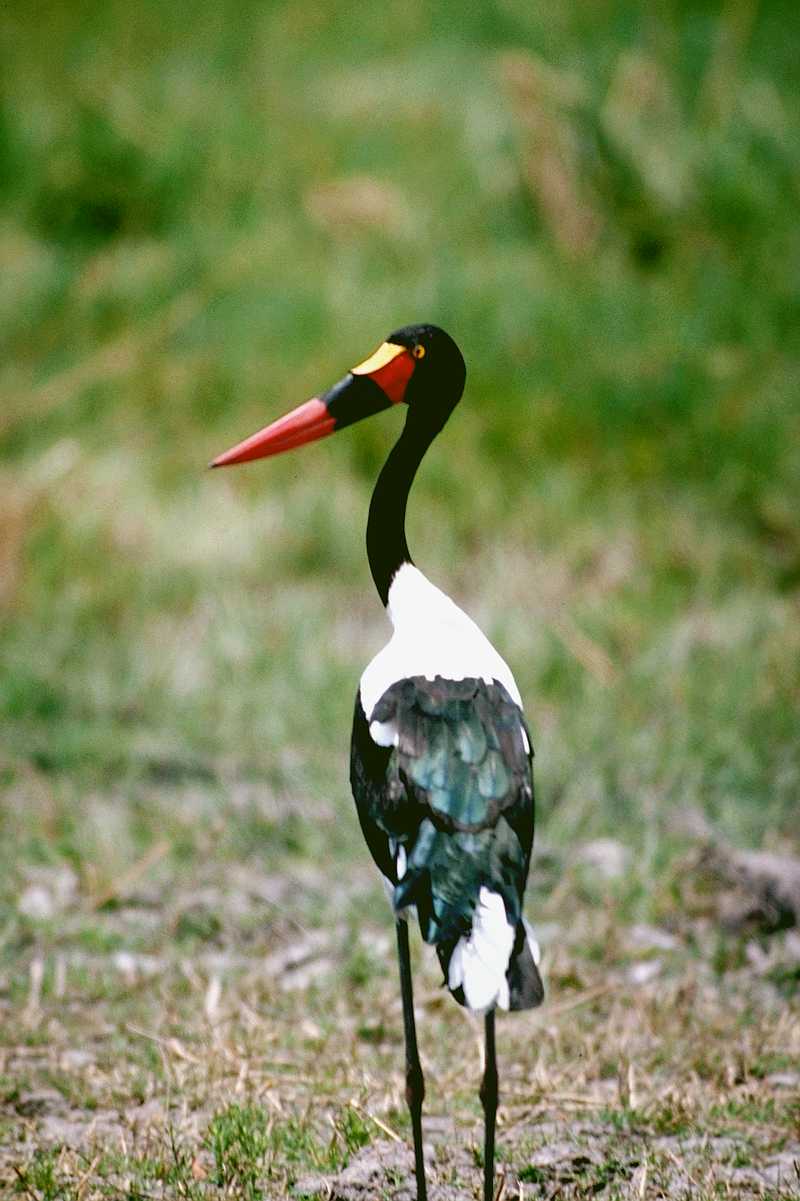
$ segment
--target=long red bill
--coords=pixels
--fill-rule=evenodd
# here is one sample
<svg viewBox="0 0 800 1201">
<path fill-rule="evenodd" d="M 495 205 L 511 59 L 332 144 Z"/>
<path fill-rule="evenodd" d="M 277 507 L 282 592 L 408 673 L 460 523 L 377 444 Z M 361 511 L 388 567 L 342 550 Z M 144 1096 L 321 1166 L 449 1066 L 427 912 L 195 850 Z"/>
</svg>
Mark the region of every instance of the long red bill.
<svg viewBox="0 0 800 1201">
<path fill-rule="evenodd" d="M 213 468 L 242 463 L 255 459 L 271 456 L 329 435 L 334 431 L 336 423 L 324 402 L 318 398 L 313 398 L 215 458 L 209 465 Z"/>
<path fill-rule="evenodd" d="M 216 467 L 238 464 L 284 452 L 321 438 L 403 401 L 415 364 L 415 359 L 406 346 L 384 342 L 369 358 L 355 367 L 342 379 L 320 397 L 315 397 L 217 457 L 209 466 Z"/>
</svg>

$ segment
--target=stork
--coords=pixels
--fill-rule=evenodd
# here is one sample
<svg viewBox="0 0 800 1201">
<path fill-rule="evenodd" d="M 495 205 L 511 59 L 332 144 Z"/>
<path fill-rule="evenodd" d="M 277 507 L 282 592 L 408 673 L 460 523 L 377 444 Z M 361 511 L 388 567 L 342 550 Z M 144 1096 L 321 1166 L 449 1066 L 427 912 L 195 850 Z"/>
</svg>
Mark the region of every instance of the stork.
<svg viewBox="0 0 800 1201">
<path fill-rule="evenodd" d="M 441 328 L 426 324 L 401 327 L 327 392 L 303 404 L 215 459 L 212 467 L 237 464 L 294 449 L 398 404 L 407 406 L 406 422 L 380 473 L 371 498 L 366 536 L 367 553 L 373 580 L 393 626 L 391 639 L 364 670 L 356 697 L 351 744 L 350 779 L 362 832 L 390 893 L 395 917 L 406 1054 L 406 1095 L 413 1135 L 418 1201 L 427 1198 L 421 1114 L 425 1088 L 416 1035 L 407 920 L 415 911 L 424 941 L 435 946 L 446 985 L 458 1003 L 485 1018 L 485 1057 L 480 1095 L 484 1112 L 484 1199 L 493 1201 L 495 1132 L 498 1091 L 495 1039 L 495 1009 L 520 1010 L 536 1007 L 543 998 L 538 946 L 522 910 L 535 826 L 531 746 L 518 689 L 510 669 L 475 623 L 414 565 L 405 537 L 407 497 L 420 463 L 462 396 L 467 370 L 457 345 Z"/>
</svg>

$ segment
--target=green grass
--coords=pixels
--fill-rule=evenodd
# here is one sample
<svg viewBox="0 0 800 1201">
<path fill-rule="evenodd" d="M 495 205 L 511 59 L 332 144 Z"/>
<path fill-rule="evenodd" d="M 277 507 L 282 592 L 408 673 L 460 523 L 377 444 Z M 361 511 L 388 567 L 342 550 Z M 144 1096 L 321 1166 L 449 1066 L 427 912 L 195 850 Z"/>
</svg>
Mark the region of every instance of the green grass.
<svg viewBox="0 0 800 1201">
<path fill-rule="evenodd" d="M 0 17 L 0 721 L 0 1021 L 10 1045 L 61 1055 L 79 1043 L 83 1007 L 97 1007 L 98 1092 L 80 1067 L 75 1106 L 144 1104 L 197 1066 L 129 1029 L 187 1041 L 201 1062 L 219 1052 L 199 1014 L 210 978 L 267 1007 L 289 1057 L 322 1078 L 330 1122 L 309 1122 L 304 1090 L 275 1085 L 282 1113 L 242 1083 L 227 1109 L 211 1102 L 209 1077 L 191 1083 L 197 1126 L 176 1141 L 191 1157 L 229 1137 L 229 1159 L 266 1113 L 266 1151 L 244 1153 L 236 1189 L 247 1199 L 271 1163 L 283 1183 L 302 1168 L 340 1165 L 377 1131 L 341 1090 L 405 1132 L 403 1108 L 364 1066 L 351 1077 L 334 1044 L 342 1022 L 388 1074 L 398 1066 L 392 956 L 374 947 L 387 933 L 347 792 L 347 741 L 357 676 L 386 636 L 361 537 L 373 478 L 398 428 L 394 413 L 299 454 L 228 474 L 204 471 L 211 456 L 338 378 L 399 323 L 432 319 L 454 333 L 469 363 L 466 398 L 421 471 L 410 506 L 409 539 L 418 563 L 477 618 L 515 669 L 535 736 L 540 845 L 529 912 L 549 922 L 607 911 L 610 925 L 579 925 L 582 942 L 549 966 L 554 1001 L 626 965 L 625 925 L 650 920 L 681 930 L 690 909 L 680 811 L 699 808 L 734 844 L 791 852 L 799 848 L 800 326 L 800 104 L 796 84 L 800 32 L 789 0 L 552 6 L 523 3 L 317 6 L 250 2 L 163 6 L 114 0 L 107 4 L 7 6 Z M 325 932 L 324 970 L 304 981 L 302 963 L 274 969 L 298 976 L 303 1008 L 320 1035 L 292 1031 L 292 1004 L 247 973 L 299 937 Z M 19 1151 L 30 1197 L 70 1196 L 86 1168 Z M 572 858 L 575 846 L 610 835 L 632 850 L 625 876 L 609 884 Z M 694 943 L 721 991 L 747 971 L 747 948 L 700 931 Z M 778 955 L 765 980 L 784 1006 L 797 998 L 797 964 Z M 432 1007 L 441 1046 L 457 1046 L 461 1020 Z M 45 1055 L 25 1087 L 71 1078 Z M 726 1104 L 711 1085 L 686 1121 Z M 753 1064 L 786 1051 L 754 1033 Z M 452 1097 L 461 1118 L 474 1112 L 471 1086 Z M 653 1070 L 666 1070 L 670 1053 L 654 1041 Z M 653 1128 L 685 1110 L 668 1098 Z M 253 1025 L 241 1047 L 266 1055 Z M 188 1173 L 187 1190 L 213 1187 Z"/>
<path fill-rule="evenodd" d="M 9 561 L 0 699 L 14 771 L 27 762 L 53 780 L 138 778 L 153 771 L 213 774 L 223 756 L 291 787 L 329 789 L 355 676 L 379 637 L 359 536 L 369 483 L 393 432 L 389 418 L 297 459 L 219 479 L 200 470 L 210 453 L 338 375 L 395 323 L 426 315 L 454 329 L 470 361 L 469 395 L 420 480 L 411 520 L 419 561 L 480 613 L 516 665 L 538 737 L 543 800 L 567 792 L 563 812 L 601 826 L 642 823 L 643 795 L 701 803 L 734 834 L 752 841 L 788 821 L 797 786 L 794 593 L 800 574 L 797 455 L 797 117 L 779 5 L 763 6 L 738 54 L 724 48 L 751 11 L 743 2 L 726 20 L 688 8 L 648 23 L 623 6 L 554 23 L 507 4 L 489 20 L 475 8 L 451 34 L 442 4 L 415 19 L 361 5 L 335 21 L 275 5 L 200 9 L 187 39 L 182 9 L 165 20 L 120 4 L 77 17 L 55 9 L 46 48 L 21 10 L 3 18 L 19 86 L 5 111 L 5 348 L 1 381 Z M 530 121 L 572 162 L 570 205 L 598 225 L 590 247 L 570 250 L 526 173 Z M 319 209 L 325 187 L 367 174 L 383 200 L 364 218 L 357 196 Z M 318 737 L 287 778 L 280 754 L 298 736 L 310 694 Z M 570 632 L 595 644 L 614 670 L 596 681 L 563 638 L 562 615 Z M 586 798 L 586 771 L 601 796 Z"/>
</svg>

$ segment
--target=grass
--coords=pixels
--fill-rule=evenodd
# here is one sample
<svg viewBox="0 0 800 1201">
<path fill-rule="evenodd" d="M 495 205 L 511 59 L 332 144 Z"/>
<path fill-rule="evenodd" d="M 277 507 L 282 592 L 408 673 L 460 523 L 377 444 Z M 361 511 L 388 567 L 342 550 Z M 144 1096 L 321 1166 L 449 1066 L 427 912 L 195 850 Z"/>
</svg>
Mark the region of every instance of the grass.
<svg viewBox="0 0 800 1201">
<path fill-rule="evenodd" d="M 358 834 L 346 785 L 346 743 L 356 679 L 386 630 L 367 572 L 361 536 L 371 483 L 397 427 L 391 414 L 287 460 L 231 474 L 204 472 L 209 457 L 337 378 L 399 323 L 430 318 L 454 333 L 469 362 L 468 395 L 422 471 L 411 504 L 409 538 L 418 562 L 477 618 L 515 668 L 536 741 L 540 852 L 531 881 L 529 914 L 547 930 L 550 1010 L 504 1027 L 506 1154 L 531 1195 L 614 1193 L 641 1184 L 640 1137 L 655 1145 L 649 1179 L 668 1191 L 758 1190 L 669 1138 L 736 1136 L 757 1166 L 797 1141 L 796 1090 L 774 1081 L 796 1070 L 797 963 L 790 932 L 762 945 L 714 930 L 715 897 L 696 882 L 690 841 L 675 828 L 682 810 L 700 809 L 733 844 L 797 853 L 800 524 L 797 507 L 800 421 L 797 27 L 787 0 L 553 6 L 356 3 L 339 12 L 295 4 L 137 5 L 5 7 L 0 115 L 0 1181 L 28 1197 L 276 1195 L 307 1175 L 336 1171 L 406 1128 L 391 932 Z M 431 965 L 420 956 L 420 1002 L 434 1111 L 454 1117 L 457 1145 L 477 1136 L 477 1049 L 460 1013 L 442 1004 Z M 601 837 L 622 843 L 624 872 L 608 880 L 582 849 Z M 471 1189 L 474 1173 L 442 1139 L 440 1179 Z M 633 1061 L 643 1099 L 633 1118 L 617 1079 L 620 1061 Z M 631 932 L 644 923 L 672 933 L 678 949 L 638 949 Z M 407 1165 L 386 1152 L 373 1192 L 407 1179 Z M 578 1148 L 555 1164 L 540 1158 L 546 1140 Z M 657 959 L 657 974 L 632 990 L 629 972 Z"/>
</svg>

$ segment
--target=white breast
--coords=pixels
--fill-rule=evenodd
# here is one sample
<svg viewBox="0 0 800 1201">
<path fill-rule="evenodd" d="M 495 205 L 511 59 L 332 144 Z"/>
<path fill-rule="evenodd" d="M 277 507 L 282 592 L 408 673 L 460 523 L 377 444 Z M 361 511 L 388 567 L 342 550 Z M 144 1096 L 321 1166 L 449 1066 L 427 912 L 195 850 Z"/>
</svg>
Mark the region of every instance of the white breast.
<svg viewBox="0 0 800 1201">
<path fill-rule="evenodd" d="M 392 638 L 370 663 L 361 677 L 360 692 L 362 706 L 368 720 L 379 699 L 389 687 L 400 679 L 421 676 L 431 680 L 438 676 L 453 680 L 475 678 L 502 683 L 514 701 L 521 706 L 521 698 L 513 676 L 508 666 L 476 624 L 448 597 L 411 564 L 404 564 L 396 574 L 389 591 L 387 608 L 394 630 Z"/>
</svg>

